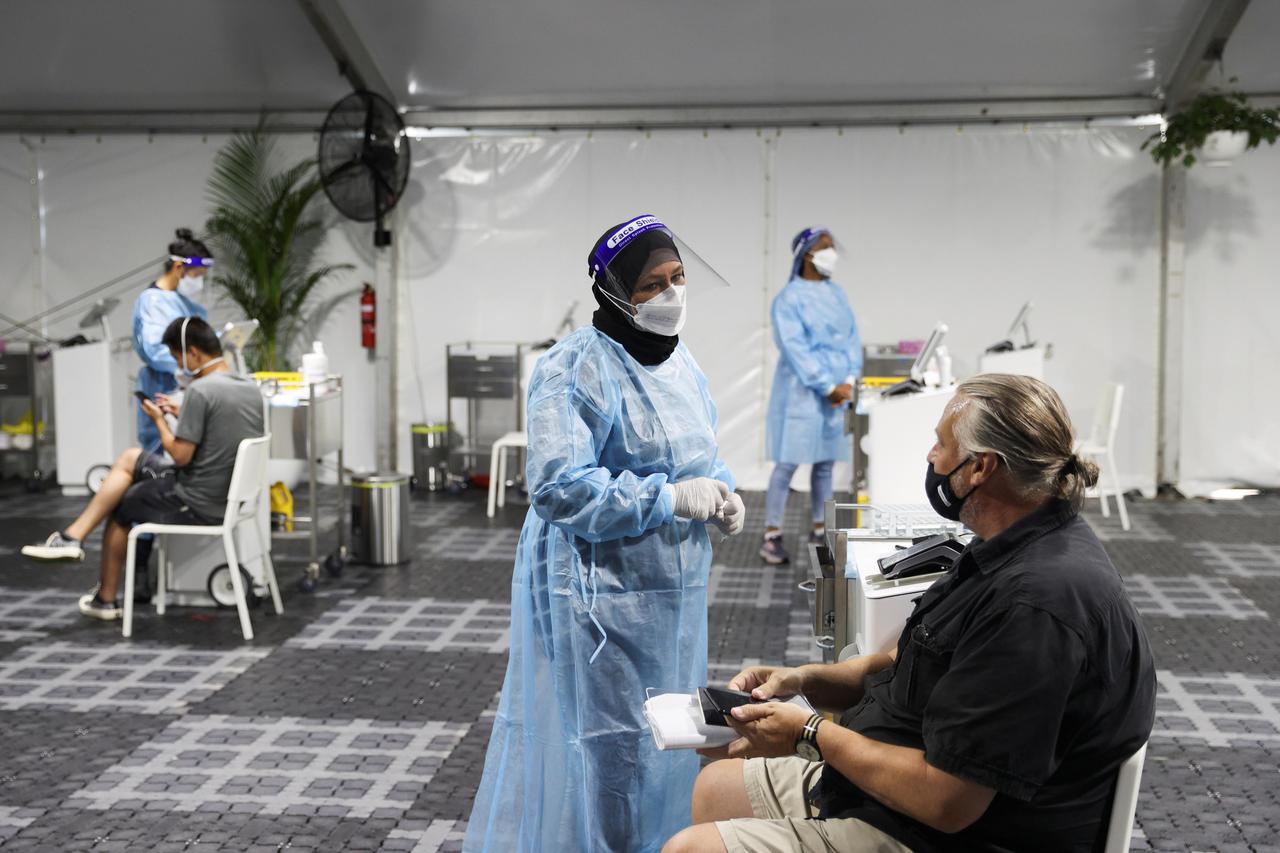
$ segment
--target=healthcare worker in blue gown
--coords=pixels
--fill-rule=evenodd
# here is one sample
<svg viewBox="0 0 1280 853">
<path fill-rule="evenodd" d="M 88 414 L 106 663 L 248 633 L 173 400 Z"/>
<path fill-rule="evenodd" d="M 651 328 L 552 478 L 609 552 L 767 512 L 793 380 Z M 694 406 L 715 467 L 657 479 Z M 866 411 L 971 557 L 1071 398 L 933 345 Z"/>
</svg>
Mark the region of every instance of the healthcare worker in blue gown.
<svg viewBox="0 0 1280 853">
<path fill-rule="evenodd" d="M 163 332 L 173 320 L 186 316 L 195 316 L 207 321 L 207 310 L 199 300 L 203 289 L 203 278 L 213 263 L 212 255 L 204 243 L 196 239 L 190 229 L 180 228 L 176 230 L 176 240 L 168 244 L 169 258 L 165 263 L 163 274 L 136 298 L 132 318 L 133 348 L 144 363 L 138 374 L 137 389 L 153 399 L 159 394 L 168 394 L 178 387 L 177 364 L 162 341 Z M 160 453 L 160 437 L 155 425 L 137 403 L 137 434 L 140 447 L 147 452 Z"/>
<path fill-rule="evenodd" d="M 692 692 L 707 680 L 707 584 L 712 555 L 709 524 L 732 536 L 743 528 L 744 510 L 716 444 L 716 413 L 703 372 L 679 336 L 690 300 L 695 312 L 707 290 L 685 265 L 692 255 L 655 216 L 643 216 L 608 229 L 589 254 L 597 310 L 592 323 L 561 340 L 540 359 L 528 389 L 528 486 L 531 503 L 520 538 L 512 585 L 511 651 L 501 698 L 463 850 L 492 852 L 656 851 L 690 820 L 690 799 L 700 760 L 692 750 L 659 752 L 641 714 L 647 688 Z"/>
<path fill-rule="evenodd" d="M 844 416 L 862 365 L 862 352 L 855 317 L 842 287 L 832 279 L 838 257 L 834 239 L 828 229 L 816 227 L 803 230 L 792 241 L 793 260 L 790 280 L 772 303 L 771 315 L 774 339 L 780 353 L 768 406 L 766 438 L 768 456 L 775 463 L 766 494 L 766 530 L 759 554 L 768 564 L 788 563 L 790 558 L 783 544 L 782 529 L 790 484 L 798 465 L 811 465 L 811 505 L 813 525 L 809 541 L 821 540 L 825 504 L 831 497 L 833 463 L 850 459 L 850 439 L 844 434 Z"/>
</svg>

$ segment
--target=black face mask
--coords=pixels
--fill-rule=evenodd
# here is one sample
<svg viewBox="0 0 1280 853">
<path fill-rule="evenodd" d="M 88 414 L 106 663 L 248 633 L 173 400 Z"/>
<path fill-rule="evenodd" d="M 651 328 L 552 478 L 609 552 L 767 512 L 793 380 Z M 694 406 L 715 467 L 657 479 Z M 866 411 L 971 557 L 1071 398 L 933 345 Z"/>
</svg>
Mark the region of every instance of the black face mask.
<svg viewBox="0 0 1280 853">
<path fill-rule="evenodd" d="M 965 502 L 976 490 L 976 486 L 962 497 L 956 495 L 951 485 L 950 478 L 964 466 L 975 460 L 975 457 L 970 457 L 960 464 L 949 473 L 944 475 L 936 472 L 932 463 L 927 463 L 925 486 L 928 500 L 934 511 L 943 518 L 954 521 L 959 521 L 962 507 Z"/>
</svg>

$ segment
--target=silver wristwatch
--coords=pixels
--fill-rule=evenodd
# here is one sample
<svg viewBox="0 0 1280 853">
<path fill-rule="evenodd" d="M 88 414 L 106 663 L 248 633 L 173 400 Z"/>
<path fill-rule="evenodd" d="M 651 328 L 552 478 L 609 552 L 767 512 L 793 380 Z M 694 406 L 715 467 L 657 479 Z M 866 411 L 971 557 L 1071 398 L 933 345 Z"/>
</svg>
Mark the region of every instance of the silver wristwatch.
<svg viewBox="0 0 1280 853">
<path fill-rule="evenodd" d="M 817 730 L 824 717 L 820 715 L 815 713 L 809 718 L 797 740 L 794 754 L 808 761 L 819 762 L 823 760 L 817 741 Z"/>
</svg>

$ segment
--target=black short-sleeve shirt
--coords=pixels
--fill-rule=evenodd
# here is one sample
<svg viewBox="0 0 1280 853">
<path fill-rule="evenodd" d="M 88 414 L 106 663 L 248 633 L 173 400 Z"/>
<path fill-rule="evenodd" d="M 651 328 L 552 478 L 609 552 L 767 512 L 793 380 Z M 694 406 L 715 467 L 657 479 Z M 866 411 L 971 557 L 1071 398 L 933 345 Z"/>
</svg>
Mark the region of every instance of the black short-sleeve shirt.
<svg viewBox="0 0 1280 853">
<path fill-rule="evenodd" d="M 895 665 L 868 678 L 863 700 L 843 715 L 841 724 L 874 740 L 922 750 L 931 766 L 996 790 L 995 799 L 981 818 L 959 834 L 944 835 L 880 804 L 828 766 L 814 795 L 824 817 L 857 817 L 887 832 L 916 851 L 1033 849 L 1038 853 L 1100 850 L 1119 766 L 1148 739 L 1153 723 L 1156 685 L 1154 666 L 1144 630 L 1119 576 L 1092 530 L 1064 501 L 1051 501 L 989 541 L 974 540 L 954 566 L 919 599 L 900 637 Z"/>
</svg>

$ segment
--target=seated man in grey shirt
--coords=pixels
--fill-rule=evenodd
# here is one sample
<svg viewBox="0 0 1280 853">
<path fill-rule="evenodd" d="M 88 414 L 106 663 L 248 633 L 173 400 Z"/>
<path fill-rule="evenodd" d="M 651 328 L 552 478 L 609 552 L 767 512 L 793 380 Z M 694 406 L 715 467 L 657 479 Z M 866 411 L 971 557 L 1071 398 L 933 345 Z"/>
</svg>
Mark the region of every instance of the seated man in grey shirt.
<svg viewBox="0 0 1280 853">
<path fill-rule="evenodd" d="M 37 560 L 83 560 L 82 541 L 105 519 L 99 586 L 80 600 L 80 611 L 87 616 L 107 620 L 120 618 L 122 610 L 116 599 L 126 553 L 129 528 L 139 523 L 192 524 L 219 524 L 223 518 L 232 473 L 240 441 L 264 435 L 263 400 L 254 382 L 231 373 L 222 358 L 221 344 L 212 328 L 197 316 L 174 319 L 161 338 L 191 380 L 180 405 L 168 397 L 142 401 L 143 411 L 155 422 L 168 458 L 133 448 L 123 453 L 86 509 L 71 525 L 50 535 L 44 544 L 23 547 L 22 554 Z M 164 415 L 177 415 L 177 427 L 171 431 Z M 137 564 L 144 565 L 148 549 L 139 548 Z"/>
</svg>

